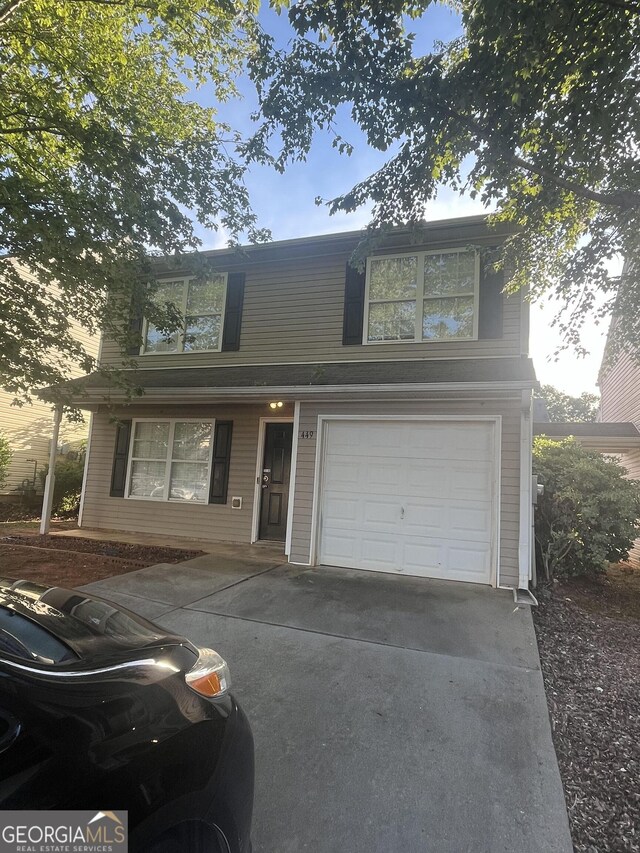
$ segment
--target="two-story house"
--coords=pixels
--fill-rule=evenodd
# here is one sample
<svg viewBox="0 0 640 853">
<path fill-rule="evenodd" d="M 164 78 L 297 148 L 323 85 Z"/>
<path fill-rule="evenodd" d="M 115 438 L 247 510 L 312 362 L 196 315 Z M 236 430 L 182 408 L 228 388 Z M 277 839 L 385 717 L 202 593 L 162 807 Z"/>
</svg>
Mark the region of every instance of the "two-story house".
<svg viewBox="0 0 640 853">
<path fill-rule="evenodd" d="M 521 295 L 503 295 L 503 276 L 487 271 L 480 250 L 500 244 L 501 233 L 487 227 L 484 216 L 428 223 L 419 245 L 400 229 L 370 255 L 362 272 L 348 264 L 362 232 L 327 235 L 207 253 L 217 270 L 205 283 L 192 280 L 189 268 L 161 276 L 160 297 L 183 306 L 184 327 L 168 340 L 142 318 L 134 379 L 145 395 L 130 406 L 96 374 L 75 402 L 93 412 L 81 522 L 84 527 L 237 542 L 281 541 L 289 562 L 305 565 L 328 565 L 520 588 L 528 586 L 531 546 L 531 399 L 536 380 L 528 352 L 528 304 Z M 101 356 L 104 363 L 121 364 L 123 354 L 105 339 Z"/>
</svg>

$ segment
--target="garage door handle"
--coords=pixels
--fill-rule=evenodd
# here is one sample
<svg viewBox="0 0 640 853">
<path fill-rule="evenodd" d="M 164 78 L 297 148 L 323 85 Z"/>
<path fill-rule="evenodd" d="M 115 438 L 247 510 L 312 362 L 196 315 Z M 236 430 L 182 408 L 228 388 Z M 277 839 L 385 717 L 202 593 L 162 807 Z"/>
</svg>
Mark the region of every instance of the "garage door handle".
<svg viewBox="0 0 640 853">
<path fill-rule="evenodd" d="M 402 507 L 400 509 L 400 518 L 403 519 L 405 514 L 405 509 L 406 508 Z"/>
</svg>

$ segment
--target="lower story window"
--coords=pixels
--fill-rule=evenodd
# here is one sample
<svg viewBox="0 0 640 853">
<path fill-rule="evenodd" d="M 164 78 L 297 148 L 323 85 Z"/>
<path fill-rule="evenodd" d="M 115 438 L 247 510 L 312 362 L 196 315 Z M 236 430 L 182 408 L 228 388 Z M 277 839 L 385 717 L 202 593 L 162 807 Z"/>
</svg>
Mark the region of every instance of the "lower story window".
<svg viewBox="0 0 640 853">
<path fill-rule="evenodd" d="M 210 421 L 186 420 L 138 420 L 133 422 L 133 438 L 131 445 L 126 496 L 133 498 L 168 501 L 190 501 L 204 503 L 208 500 L 213 444 L 214 423 Z"/>
</svg>

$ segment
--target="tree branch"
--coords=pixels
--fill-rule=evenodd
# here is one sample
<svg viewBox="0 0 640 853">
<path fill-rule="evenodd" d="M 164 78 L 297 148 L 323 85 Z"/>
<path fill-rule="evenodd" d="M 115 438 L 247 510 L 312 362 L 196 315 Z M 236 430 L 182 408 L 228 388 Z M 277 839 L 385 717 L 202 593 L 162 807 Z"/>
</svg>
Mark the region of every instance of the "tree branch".
<svg viewBox="0 0 640 853">
<path fill-rule="evenodd" d="M 640 4 L 629 2 L 624 2 L 624 0 L 595 0 L 593 1 L 599 4 L 629 12 L 632 14 L 640 14 Z"/>
<path fill-rule="evenodd" d="M 10 1 L 0 8 L 0 27 L 16 10 L 27 0 L 8 0 Z"/>
<path fill-rule="evenodd" d="M 584 186 L 563 178 L 547 168 L 533 164 L 514 154 L 509 156 L 512 162 L 530 173 L 553 181 L 558 185 L 581 197 L 600 203 L 620 207 L 626 209 L 640 206 L 640 193 L 628 190 L 620 190 L 605 193 L 596 191 Z"/>
<path fill-rule="evenodd" d="M 132 5 L 124 0 L 69 0 L 73 2 L 94 3 L 99 5 L 116 6 L 127 6 Z M 143 9 L 149 11 L 157 11 L 157 6 L 151 4 L 141 3 L 134 3 L 132 8 Z"/>
<path fill-rule="evenodd" d="M 0 134 L 4 135 L 11 134 L 36 133 L 49 133 L 60 136 L 65 135 L 63 131 L 55 126 L 38 126 L 26 125 L 26 126 L 7 128 L 0 127 Z"/>
<path fill-rule="evenodd" d="M 640 206 L 640 193 L 630 190 L 618 190 L 611 192 L 600 192 L 560 176 L 551 169 L 534 164 L 515 154 L 507 154 L 508 159 L 515 165 L 530 173 L 549 180 L 578 196 L 601 204 L 628 209 Z M 445 110 L 451 117 L 460 122 L 472 133 L 476 134 L 486 142 L 491 142 L 492 135 L 477 121 L 461 114 L 449 107 Z"/>
</svg>

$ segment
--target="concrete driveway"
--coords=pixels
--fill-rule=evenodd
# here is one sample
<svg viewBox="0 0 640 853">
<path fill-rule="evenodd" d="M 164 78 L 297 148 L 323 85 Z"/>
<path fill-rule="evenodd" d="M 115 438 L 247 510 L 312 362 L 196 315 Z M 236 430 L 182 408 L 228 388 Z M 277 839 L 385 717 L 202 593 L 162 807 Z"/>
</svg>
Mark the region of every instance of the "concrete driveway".
<svg viewBox="0 0 640 853">
<path fill-rule="evenodd" d="M 162 565 L 98 582 L 85 588 L 117 601 L 202 644 L 215 647 L 230 663 L 234 692 L 252 721 L 256 745 L 255 853 L 538 853 L 568 853 L 572 850 L 562 789 L 552 743 L 530 610 L 514 608 L 511 593 L 476 586 L 330 568 L 308 569 L 274 565 L 273 555 L 254 549 L 247 558 L 206 555 L 179 565 Z"/>
</svg>

